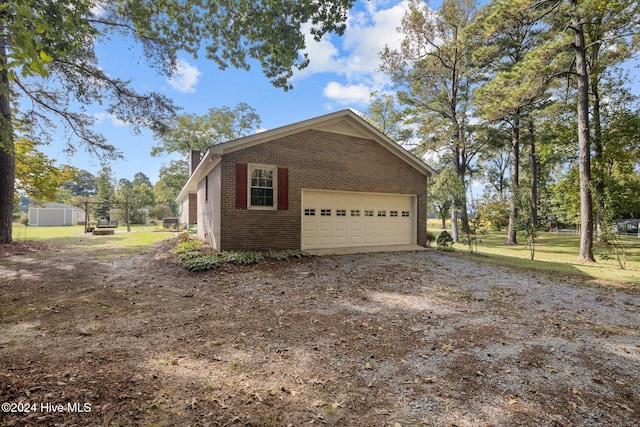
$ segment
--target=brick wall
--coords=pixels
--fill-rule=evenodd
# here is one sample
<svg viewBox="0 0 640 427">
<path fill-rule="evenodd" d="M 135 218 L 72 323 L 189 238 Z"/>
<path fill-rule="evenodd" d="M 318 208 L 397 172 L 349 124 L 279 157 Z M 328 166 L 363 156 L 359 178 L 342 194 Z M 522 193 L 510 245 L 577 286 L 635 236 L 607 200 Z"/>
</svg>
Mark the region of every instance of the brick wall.
<svg viewBox="0 0 640 427">
<path fill-rule="evenodd" d="M 265 143 L 223 156 L 221 163 L 220 210 L 220 241 L 222 249 L 277 249 L 300 248 L 301 232 L 301 188 L 418 195 L 417 230 L 417 243 L 424 246 L 426 227 L 426 177 L 375 141 L 324 132 L 310 130 Z M 235 163 L 263 163 L 289 168 L 289 210 L 270 211 L 235 208 Z"/>
</svg>

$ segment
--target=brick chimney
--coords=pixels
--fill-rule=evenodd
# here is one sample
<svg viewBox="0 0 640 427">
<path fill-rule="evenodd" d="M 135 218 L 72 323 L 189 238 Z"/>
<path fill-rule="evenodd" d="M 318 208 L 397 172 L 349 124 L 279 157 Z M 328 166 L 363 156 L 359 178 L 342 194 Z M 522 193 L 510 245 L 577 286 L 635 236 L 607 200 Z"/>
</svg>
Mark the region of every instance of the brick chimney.
<svg viewBox="0 0 640 427">
<path fill-rule="evenodd" d="M 190 163 L 190 175 L 192 175 L 201 161 L 201 154 L 200 150 L 196 150 L 194 149 L 190 151 L 189 165 Z"/>
</svg>

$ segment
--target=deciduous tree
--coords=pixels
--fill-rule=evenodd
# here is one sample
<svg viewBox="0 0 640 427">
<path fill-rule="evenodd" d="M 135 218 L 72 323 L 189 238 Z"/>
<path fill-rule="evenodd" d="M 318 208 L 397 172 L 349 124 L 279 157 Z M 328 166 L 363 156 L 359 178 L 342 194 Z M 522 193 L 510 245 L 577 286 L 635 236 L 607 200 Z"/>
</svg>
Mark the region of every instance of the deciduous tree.
<svg viewBox="0 0 640 427">
<path fill-rule="evenodd" d="M 68 191 L 71 196 L 78 196 L 88 198 L 96 194 L 95 176 L 89 172 L 81 169 L 77 171 L 72 179 L 62 183 L 61 188 Z"/>
<path fill-rule="evenodd" d="M 105 219 L 109 219 L 111 207 L 113 207 L 115 190 L 113 174 L 109 166 L 105 166 L 98 175 L 95 180 L 96 190 L 96 197 L 91 201 L 95 203 L 91 208 L 92 218 L 96 220 Z"/>
<path fill-rule="evenodd" d="M 397 108 L 394 96 L 387 94 L 374 93 L 372 101 L 365 114 L 368 120 L 378 127 L 384 133 L 392 139 L 408 148 L 415 148 L 410 145 L 414 132 L 410 125 L 407 124 L 408 119 L 406 110 Z"/>
<path fill-rule="evenodd" d="M 210 146 L 249 135 L 254 132 L 261 123 L 261 119 L 255 110 L 246 103 L 240 103 L 233 108 L 227 107 L 211 108 L 206 115 L 186 114 L 177 115 L 170 119 L 164 132 L 159 136 L 161 143 L 152 149 L 151 154 L 155 156 L 165 153 L 179 153 L 185 156 L 194 148 L 203 152 Z"/>
<path fill-rule="evenodd" d="M 35 148 L 35 144 L 31 141 L 26 139 L 20 139 L 15 142 L 15 167 L 16 189 L 18 193 L 25 195 L 34 200 L 42 202 L 49 201 L 53 201 L 56 197 L 60 190 L 62 183 L 75 179 L 77 175 L 77 170 L 71 166 L 65 165 L 57 167 L 54 160 L 49 158 L 43 153 Z"/>
<path fill-rule="evenodd" d="M 474 46 L 465 29 L 470 26 L 476 11 L 475 3 L 471 0 L 444 0 L 439 10 L 434 12 L 423 2 L 412 0 L 409 4 L 409 10 L 403 19 L 399 31 L 403 39 L 400 50 L 385 48 L 381 54 L 382 70 L 390 76 L 399 90 L 398 95 L 401 102 L 408 105 L 426 149 L 435 150 L 445 148 L 448 152 L 454 169 L 461 183 L 466 183 L 472 162 L 479 149 L 470 126 L 471 88 L 477 77 L 471 63 L 471 56 Z M 466 197 L 460 207 L 462 225 L 465 231 L 469 230 Z M 453 239 L 457 240 L 456 232 L 452 230 Z M 457 222 L 452 217 L 452 225 Z"/>
<path fill-rule="evenodd" d="M 172 160 L 169 165 L 165 165 L 160 168 L 159 178 L 154 187 L 155 198 L 158 203 L 168 205 L 171 209 L 173 215 L 177 215 L 178 211 L 177 204 L 175 200 L 182 188 L 188 180 L 189 174 L 189 166 L 186 160 Z"/>
<path fill-rule="evenodd" d="M 343 33 L 347 13 L 355 0 L 316 1 L 312 0 L 290 0 L 259 2 L 248 0 L 220 0 L 213 2 L 198 0 L 119 0 L 104 2 L 93 0 L 28 0 L 18 1 L 0 0 L 0 243 L 10 243 L 15 171 L 15 154 L 12 109 L 16 110 L 21 117 L 30 120 L 34 133 L 43 134 L 53 125 L 52 117 L 57 117 L 65 124 L 73 137 L 67 148 L 74 152 L 80 145 L 91 152 L 99 152 L 108 158 L 118 155 L 116 148 L 91 128 L 95 119 L 81 109 L 74 110 L 71 105 L 104 104 L 108 113 L 130 125 L 135 130 L 144 127 L 162 135 L 168 117 L 175 115 L 176 109 L 170 100 L 158 93 L 141 93 L 133 89 L 129 83 L 110 76 L 98 61 L 95 51 L 96 43 L 108 43 L 110 36 L 124 38 L 141 47 L 148 64 L 160 72 L 169 75 L 176 69 L 176 52 L 183 51 L 196 55 L 202 51 L 221 68 L 231 66 L 248 69 L 252 60 L 259 62 L 265 75 L 275 86 L 290 89 L 290 79 L 295 69 L 305 68 L 310 60 L 303 52 L 305 47 L 303 27 L 309 23 L 313 36 L 318 39 L 327 32 Z M 15 102 L 21 97 L 28 101 L 19 105 Z"/>
</svg>

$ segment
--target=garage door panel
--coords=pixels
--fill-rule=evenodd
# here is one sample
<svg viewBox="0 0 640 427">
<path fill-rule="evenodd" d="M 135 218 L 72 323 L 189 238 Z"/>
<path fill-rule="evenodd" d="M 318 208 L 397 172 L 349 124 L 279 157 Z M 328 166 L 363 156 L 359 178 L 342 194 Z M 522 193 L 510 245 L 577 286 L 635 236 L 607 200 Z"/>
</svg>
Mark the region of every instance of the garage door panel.
<svg viewBox="0 0 640 427">
<path fill-rule="evenodd" d="M 374 245 L 376 242 L 375 236 L 373 234 L 370 234 L 363 236 L 363 244 L 368 245 Z"/>
<path fill-rule="evenodd" d="M 318 224 L 318 231 L 323 232 L 329 232 L 333 231 L 333 225 L 331 222 L 327 222 L 326 220 Z"/>
<path fill-rule="evenodd" d="M 318 228 L 316 223 L 307 221 L 306 220 L 303 224 L 302 231 L 305 233 L 312 233 L 316 231 L 317 231 Z"/>
<path fill-rule="evenodd" d="M 325 237 L 320 237 L 318 240 L 318 245 L 321 247 L 331 247 L 333 244 L 333 240 L 334 240 L 332 236 L 323 236 Z"/>
<path fill-rule="evenodd" d="M 343 247 L 347 246 L 350 241 L 348 237 L 349 236 L 336 236 L 335 239 L 335 244 L 338 246 L 343 246 Z"/>
<path fill-rule="evenodd" d="M 345 232 L 349 230 L 349 224 L 346 222 L 336 222 L 335 225 L 335 231 L 340 232 Z"/>
<path fill-rule="evenodd" d="M 302 190 L 302 249 L 363 246 L 393 244 L 410 244 L 414 241 L 413 196 L 400 195 L 326 191 L 318 190 Z"/>
</svg>

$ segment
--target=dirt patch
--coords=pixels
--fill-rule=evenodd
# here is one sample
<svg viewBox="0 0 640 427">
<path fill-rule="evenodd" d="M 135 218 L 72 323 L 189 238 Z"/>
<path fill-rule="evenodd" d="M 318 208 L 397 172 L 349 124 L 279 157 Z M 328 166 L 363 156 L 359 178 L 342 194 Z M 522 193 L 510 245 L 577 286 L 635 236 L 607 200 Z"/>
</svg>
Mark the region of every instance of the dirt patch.
<svg viewBox="0 0 640 427">
<path fill-rule="evenodd" d="M 623 289 L 594 284 L 583 284 L 518 273 L 435 251 L 321 257 L 240 267 L 229 266 L 204 273 L 190 273 L 167 261 L 167 241 L 150 254 L 131 257 L 94 258 L 88 248 L 35 244 L 22 244 L 0 247 L 0 401 L 7 403 L 0 414 L 0 425 L 121 426 L 125 425 L 278 426 L 312 424 L 362 426 L 602 426 L 632 426 L 640 424 L 640 297 L 635 288 Z"/>
</svg>

